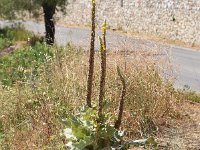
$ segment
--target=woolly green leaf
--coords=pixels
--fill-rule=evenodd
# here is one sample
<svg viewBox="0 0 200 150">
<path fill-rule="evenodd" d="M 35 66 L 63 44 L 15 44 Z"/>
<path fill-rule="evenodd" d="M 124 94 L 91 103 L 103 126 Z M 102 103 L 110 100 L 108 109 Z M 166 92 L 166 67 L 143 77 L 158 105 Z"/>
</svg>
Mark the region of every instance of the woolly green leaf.
<svg viewBox="0 0 200 150">
<path fill-rule="evenodd" d="M 75 148 L 79 149 L 77 150 L 82 150 L 86 148 L 86 147 L 91 145 L 93 143 L 93 139 L 91 137 L 87 136 L 82 140 L 81 140 L 78 142 L 74 144 Z"/>
</svg>

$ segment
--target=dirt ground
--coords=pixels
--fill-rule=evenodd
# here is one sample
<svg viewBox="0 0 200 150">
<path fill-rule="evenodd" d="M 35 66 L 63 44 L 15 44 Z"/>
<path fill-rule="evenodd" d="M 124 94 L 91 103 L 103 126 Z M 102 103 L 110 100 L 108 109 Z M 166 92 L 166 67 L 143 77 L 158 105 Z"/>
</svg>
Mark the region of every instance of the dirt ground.
<svg viewBox="0 0 200 150">
<path fill-rule="evenodd" d="M 156 140 L 158 144 L 158 148 L 154 150 L 200 150 L 200 103 L 186 102 L 184 102 L 178 109 L 180 114 L 172 119 L 170 119 L 166 122 L 161 122 L 159 129 L 159 132 L 156 138 Z M 145 150 L 142 148 L 133 148 L 130 150 Z"/>
<path fill-rule="evenodd" d="M 158 144 L 160 144 L 162 148 L 160 149 L 173 150 L 200 150 L 200 103 L 186 102 L 185 102 L 178 108 L 180 111 L 180 117 L 179 119 L 175 118 L 174 119 L 170 119 L 166 126 L 161 128 L 160 136 L 158 138 Z"/>
</svg>

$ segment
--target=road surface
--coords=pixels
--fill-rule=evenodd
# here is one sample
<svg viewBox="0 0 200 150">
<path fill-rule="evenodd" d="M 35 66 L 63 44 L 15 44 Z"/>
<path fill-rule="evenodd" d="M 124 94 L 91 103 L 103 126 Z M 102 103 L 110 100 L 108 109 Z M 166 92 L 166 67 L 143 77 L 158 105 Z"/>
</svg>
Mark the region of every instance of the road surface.
<svg viewBox="0 0 200 150">
<path fill-rule="evenodd" d="M 112 32 L 108 32 L 107 36 L 108 42 L 108 47 L 117 48 L 122 45 L 126 45 L 127 43 L 131 44 L 131 46 L 135 48 L 140 49 L 140 48 L 149 50 L 150 49 L 162 49 L 166 50 L 168 55 L 169 53 L 172 58 L 172 64 L 177 67 L 175 67 L 177 71 L 175 73 L 176 79 L 174 87 L 177 88 L 181 88 L 188 87 L 192 90 L 196 91 L 200 91 L 200 51 L 197 51 L 193 49 L 184 48 L 171 45 L 165 45 L 158 43 L 154 41 L 141 39 L 127 36 Z M 61 45 L 65 45 L 69 42 L 71 42 L 77 45 L 79 45 L 86 48 L 89 46 L 90 30 L 81 28 L 56 26 L 56 42 Z M 30 30 L 36 33 L 44 34 L 45 30 L 43 24 L 30 21 L 23 22 L 23 23 L 26 29 Z M 9 25 L 9 22 L 4 21 L 0 21 L 0 27 L 2 27 L 6 25 Z M 97 32 L 97 36 L 100 35 L 100 32 Z M 98 45 L 97 42 L 96 45 Z"/>
</svg>

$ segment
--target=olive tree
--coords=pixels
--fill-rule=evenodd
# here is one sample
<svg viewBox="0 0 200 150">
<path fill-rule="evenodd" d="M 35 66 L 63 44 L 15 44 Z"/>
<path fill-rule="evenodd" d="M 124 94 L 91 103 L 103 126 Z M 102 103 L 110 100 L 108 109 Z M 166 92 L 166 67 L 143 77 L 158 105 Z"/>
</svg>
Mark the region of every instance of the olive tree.
<svg viewBox="0 0 200 150">
<path fill-rule="evenodd" d="M 53 17 L 56 12 L 57 11 L 61 11 L 64 13 L 66 12 L 65 7 L 67 4 L 67 0 L 0 0 L 0 17 L 2 18 L 11 19 L 15 19 L 22 15 L 19 14 L 25 13 L 29 12 L 28 13 L 32 14 L 32 16 L 37 18 L 40 17 L 41 11 L 43 11 L 46 34 L 45 37 L 47 44 L 51 44 L 50 45 L 54 43 L 55 35 L 55 25 L 53 19 Z"/>
</svg>

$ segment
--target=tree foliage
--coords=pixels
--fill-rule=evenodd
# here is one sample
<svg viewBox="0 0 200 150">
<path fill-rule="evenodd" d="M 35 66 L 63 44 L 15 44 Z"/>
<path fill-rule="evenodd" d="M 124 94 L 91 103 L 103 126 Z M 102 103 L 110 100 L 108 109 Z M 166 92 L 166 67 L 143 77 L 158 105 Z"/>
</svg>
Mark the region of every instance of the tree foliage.
<svg viewBox="0 0 200 150">
<path fill-rule="evenodd" d="M 68 1 L 66 0 L 0 0 L 0 17 L 6 19 L 15 19 L 19 17 L 20 17 L 19 13 L 29 12 L 34 17 L 40 17 L 39 15 L 41 14 L 42 10 L 43 9 L 41 9 L 44 4 L 53 5 L 51 6 L 56 6 L 56 10 L 65 13 L 66 11 L 65 7 L 68 3 Z"/>
<path fill-rule="evenodd" d="M 66 12 L 66 7 L 65 7 L 68 1 L 66 0 L 0 0 L 0 18 L 9 19 L 23 18 L 25 12 L 26 14 L 27 12 L 36 18 L 40 17 L 42 13 L 42 8 L 43 10 L 45 24 L 46 34 L 45 38 L 46 37 L 47 44 L 54 44 L 55 28 L 53 20 L 53 15 L 54 15 L 56 11 L 60 11 L 64 13 Z"/>
</svg>

